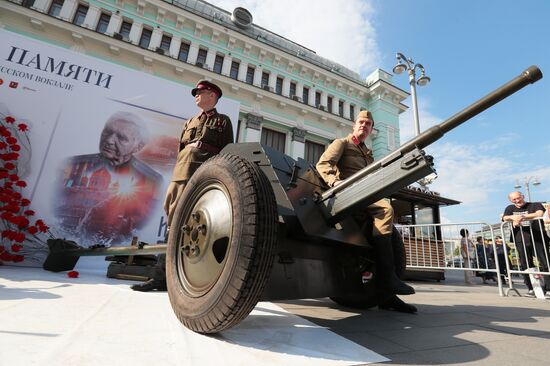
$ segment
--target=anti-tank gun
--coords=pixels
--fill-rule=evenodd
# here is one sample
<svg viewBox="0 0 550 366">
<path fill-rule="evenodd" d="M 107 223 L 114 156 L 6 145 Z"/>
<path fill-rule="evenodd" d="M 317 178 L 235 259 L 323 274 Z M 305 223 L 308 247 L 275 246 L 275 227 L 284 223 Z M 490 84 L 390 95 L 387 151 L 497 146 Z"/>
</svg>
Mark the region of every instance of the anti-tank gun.
<svg viewBox="0 0 550 366">
<path fill-rule="evenodd" d="M 363 307 L 375 306 L 384 294 L 378 293 L 371 282 L 363 283 L 361 274 L 367 271 L 376 274 L 376 268 L 366 232 L 352 217 L 357 208 L 366 206 L 434 172 L 432 158 L 422 150 L 454 128 L 527 85 L 542 78 L 542 72 L 534 65 L 515 78 L 440 124 L 430 128 L 389 155 L 365 168 L 335 187 L 328 190 L 314 167 L 301 158 L 297 160 L 257 143 L 231 144 L 201 166 L 189 181 L 176 208 L 166 248 L 168 293 L 174 313 L 186 327 L 201 333 L 215 333 L 236 325 L 248 315 L 259 301 L 328 297 L 341 304 Z M 393 241 L 396 271 L 403 272 L 406 263 L 403 242 L 395 229 Z M 109 255 L 111 248 L 71 251 L 70 255 Z M 142 245 L 137 251 L 125 250 L 125 254 L 146 254 Z M 164 247 L 157 245 L 146 253 L 162 252 Z M 63 255 L 62 251 L 50 255 L 55 262 Z"/>
</svg>

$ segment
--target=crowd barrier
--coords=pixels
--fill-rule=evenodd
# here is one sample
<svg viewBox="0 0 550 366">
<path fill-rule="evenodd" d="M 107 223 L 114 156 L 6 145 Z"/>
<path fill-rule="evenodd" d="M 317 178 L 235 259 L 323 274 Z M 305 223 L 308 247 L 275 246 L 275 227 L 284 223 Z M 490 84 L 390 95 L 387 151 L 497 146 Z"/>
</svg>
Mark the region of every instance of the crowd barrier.
<svg viewBox="0 0 550 366">
<path fill-rule="evenodd" d="M 465 281 L 472 280 L 476 273 L 483 278 L 494 278 L 498 286 L 499 295 L 503 297 L 503 282 L 504 276 L 498 275 L 505 272 L 500 269 L 507 264 L 498 261 L 496 253 L 503 248 L 497 248 L 496 237 L 493 227 L 487 223 L 479 222 L 471 222 L 469 223 L 402 225 L 398 226 L 403 238 L 407 259 L 407 269 L 418 270 L 455 270 L 465 272 Z"/>
</svg>

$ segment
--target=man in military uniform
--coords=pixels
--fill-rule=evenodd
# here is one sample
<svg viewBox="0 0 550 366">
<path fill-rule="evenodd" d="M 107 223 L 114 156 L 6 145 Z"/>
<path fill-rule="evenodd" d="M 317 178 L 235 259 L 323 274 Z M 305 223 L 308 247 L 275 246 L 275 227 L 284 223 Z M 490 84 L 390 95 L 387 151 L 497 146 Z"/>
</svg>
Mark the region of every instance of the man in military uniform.
<svg viewBox="0 0 550 366">
<path fill-rule="evenodd" d="M 376 281 L 379 289 L 384 292 L 394 294 L 390 299 L 383 302 L 379 306 L 386 309 L 393 309 L 398 311 L 412 313 L 416 312 L 416 308 L 401 301 L 395 294 L 405 295 L 414 293 L 414 289 L 400 280 L 395 273 L 394 257 L 392 245 L 393 217 L 393 209 L 387 199 L 382 199 L 365 208 L 366 212 L 358 213 L 356 220 L 364 220 L 365 213 L 373 219 L 372 243 L 375 248 L 377 267 Z M 373 162 L 372 151 L 363 143 L 372 131 L 374 123 L 371 111 L 363 110 L 358 115 L 355 121 L 352 133 L 346 137 L 334 140 L 320 158 L 316 168 L 326 183 L 331 187 L 336 186 L 346 179 Z"/>
<path fill-rule="evenodd" d="M 169 229 L 170 227 L 176 205 L 189 179 L 202 163 L 221 151 L 226 145 L 233 142 L 233 131 L 232 124 L 228 116 L 218 113 L 215 107 L 223 91 L 215 84 L 206 80 L 200 80 L 190 94 L 195 97 L 195 102 L 200 110 L 199 114 L 187 121 L 181 133 L 179 151 L 173 173 L 172 179 L 167 190 L 164 208 L 168 218 L 167 223 Z M 154 277 L 145 283 L 132 286 L 132 289 L 139 291 L 150 291 L 155 289 L 166 290 L 165 269 L 165 256 L 161 255 L 159 259 Z"/>
</svg>

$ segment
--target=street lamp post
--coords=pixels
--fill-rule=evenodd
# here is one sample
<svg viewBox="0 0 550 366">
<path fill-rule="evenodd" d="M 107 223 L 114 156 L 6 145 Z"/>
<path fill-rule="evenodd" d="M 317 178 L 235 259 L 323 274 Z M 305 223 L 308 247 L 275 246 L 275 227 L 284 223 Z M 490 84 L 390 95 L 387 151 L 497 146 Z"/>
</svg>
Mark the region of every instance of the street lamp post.
<svg viewBox="0 0 550 366">
<path fill-rule="evenodd" d="M 394 74 L 400 74 L 407 70 L 409 77 L 409 82 L 411 89 L 411 94 L 413 111 L 413 115 L 415 127 L 415 136 L 419 136 L 420 132 L 419 117 L 418 112 L 416 90 L 416 85 L 423 86 L 427 85 L 430 81 L 429 77 L 425 75 L 425 71 L 424 66 L 418 63 L 414 63 L 411 58 L 407 58 L 401 53 L 397 53 L 396 58 L 398 62 L 397 64 L 393 69 Z M 416 69 L 420 69 L 421 73 L 420 77 L 416 80 Z"/>
<path fill-rule="evenodd" d="M 528 202 L 531 202 L 531 198 L 529 186 L 531 182 L 534 186 L 539 185 L 542 183 L 536 177 L 532 176 L 528 177 L 530 178 L 524 178 L 524 182 L 523 182 L 527 194 Z M 515 184 L 514 188 L 518 189 L 522 187 L 519 183 L 519 181 L 516 181 L 516 186 Z"/>
</svg>

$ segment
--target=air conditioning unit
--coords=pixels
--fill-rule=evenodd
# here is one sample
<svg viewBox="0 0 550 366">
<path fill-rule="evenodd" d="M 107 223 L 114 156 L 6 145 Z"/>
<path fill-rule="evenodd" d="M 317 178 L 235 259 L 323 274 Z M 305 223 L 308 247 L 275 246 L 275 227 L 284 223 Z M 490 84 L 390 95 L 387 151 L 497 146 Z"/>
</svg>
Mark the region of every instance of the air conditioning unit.
<svg viewBox="0 0 550 366">
<path fill-rule="evenodd" d="M 294 95 L 292 97 L 293 100 L 298 102 L 302 102 L 302 98 L 298 97 L 300 96 Z"/>
<path fill-rule="evenodd" d="M 158 46 L 155 50 L 155 52 L 161 55 L 164 55 L 165 54 L 165 50 L 159 47 Z"/>
<path fill-rule="evenodd" d="M 113 34 L 113 38 L 117 39 L 118 40 L 123 40 L 123 35 L 117 32 Z"/>
</svg>

